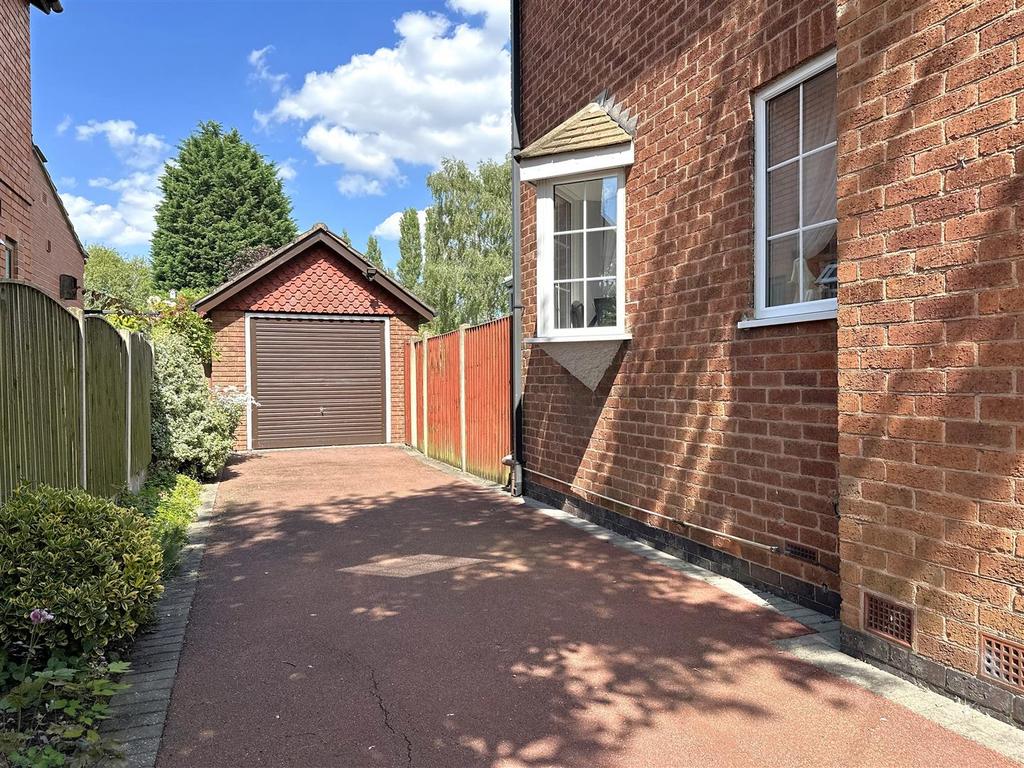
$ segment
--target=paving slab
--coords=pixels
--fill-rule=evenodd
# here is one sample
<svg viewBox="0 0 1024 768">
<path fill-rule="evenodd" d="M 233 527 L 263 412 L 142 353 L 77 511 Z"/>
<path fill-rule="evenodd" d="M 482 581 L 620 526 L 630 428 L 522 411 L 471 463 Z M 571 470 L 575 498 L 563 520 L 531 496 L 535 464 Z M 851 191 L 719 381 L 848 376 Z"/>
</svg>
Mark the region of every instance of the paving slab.
<svg viewBox="0 0 1024 768">
<path fill-rule="evenodd" d="M 221 484 L 157 762 L 161 768 L 250 766 L 359 768 L 363 766 L 654 768 L 685 766 L 1012 766 L 1010 758 L 823 667 L 812 654 L 833 651 L 812 628 L 786 616 L 740 584 L 705 580 L 670 556 L 615 545 L 614 533 L 599 540 L 586 529 L 425 465 L 400 449 L 386 447 L 266 453 L 233 463 Z M 785 648 L 775 644 L 811 636 L 822 648 Z"/>
</svg>

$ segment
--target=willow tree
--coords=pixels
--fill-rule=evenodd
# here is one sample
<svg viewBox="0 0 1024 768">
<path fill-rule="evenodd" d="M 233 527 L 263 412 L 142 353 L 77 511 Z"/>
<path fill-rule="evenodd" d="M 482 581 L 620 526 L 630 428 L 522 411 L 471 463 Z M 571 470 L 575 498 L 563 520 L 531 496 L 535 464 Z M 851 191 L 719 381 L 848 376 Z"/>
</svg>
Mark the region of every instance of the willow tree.
<svg viewBox="0 0 1024 768">
<path fill-rule="evenodd" d="M 512 269 L 511 170 L 508 162 L 481 162 L 474 171 L 461 161 L 448 158 L 442 161 L 441 169 L 429 175 L 427 182 L 434 200 L 427 212 L 422 297 L 438 311 L 432 325 L 434 332 L 447 332 L 464 323 L 477 324 L 494 318 L 508 311 L 508 294 L 504 281 Z"/>
</svg>

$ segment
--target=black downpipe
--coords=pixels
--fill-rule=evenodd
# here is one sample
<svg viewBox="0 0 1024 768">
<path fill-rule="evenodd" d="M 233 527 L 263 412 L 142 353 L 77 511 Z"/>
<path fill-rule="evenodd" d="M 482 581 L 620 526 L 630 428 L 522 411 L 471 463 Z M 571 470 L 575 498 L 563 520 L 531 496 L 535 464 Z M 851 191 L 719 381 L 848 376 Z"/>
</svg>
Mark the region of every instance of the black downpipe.
<svg viewBox="0 0 1024 768">
<path fill-rule="evenodd" d="M 513 245 L 510 350 L 511 399 L 510 408 L 513 462 L 510 487 L 513 496 L 522 496 L 523 443 L 522 438 L 522 316 L 523 312 L 521 290 L 521 206 L 520 173 L 518 155 L 520 148 L 519 125 L 521 113 L 521 101 L 520 22 L 521 8 L 519 0 L 511 0 L 511 56 L 512 114 L 511 137 L 511 190 Z"/>
</svg>

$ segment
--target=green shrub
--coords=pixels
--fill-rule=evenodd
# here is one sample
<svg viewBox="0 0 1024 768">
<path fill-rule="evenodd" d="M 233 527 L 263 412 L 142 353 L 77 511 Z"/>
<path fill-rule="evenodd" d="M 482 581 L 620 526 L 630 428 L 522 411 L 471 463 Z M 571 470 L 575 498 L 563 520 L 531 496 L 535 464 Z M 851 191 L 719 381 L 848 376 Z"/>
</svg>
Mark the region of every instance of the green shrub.
<svg viewBox="0 0 1024 768">
<path fill-rule="evenodd" d="M 45 486 L 34 489 L 21 486 L 0 509 L 0 646 L 10 649 L 27 646 L 33 626 L 26 620 L 32 610 L 43 607 L 55 616 L 43 636 L 45 647 L 74 653 L 104 649 L 109 643 L 131 637 L 151 616 L 153 602 L 161 595 L 162 554 L 148 521 L 134 510 L 128 510 L 79 490 L 60 490 Z"/>
<path fill-rule="evenodd" d="M 238 398 L 216 396 L 209 389 L 200 363 L 185 340 L 175 333 L 154 332 L 154 382 L 152 399 L 154 459 L 172 467 L 177 471 L 199 478 L 214 478 L 223 467 L 233 447 L 234 435 L 242 414 L 242 405 Z"/>
<path fill-rule="evenodd" d="M 179 474 L 158 465 L 152 465 L 144 487 L 137 494 L 124 494 L 119 502 L 134 508 L 150 520 L 163 552 L 164 574 L 171 572 L 178 563 L 181 549 L 187 543 L 187 529 L 195 519 L 200 500 L 202 486 L 198 481 L 185 475 Z"/>
</svg>

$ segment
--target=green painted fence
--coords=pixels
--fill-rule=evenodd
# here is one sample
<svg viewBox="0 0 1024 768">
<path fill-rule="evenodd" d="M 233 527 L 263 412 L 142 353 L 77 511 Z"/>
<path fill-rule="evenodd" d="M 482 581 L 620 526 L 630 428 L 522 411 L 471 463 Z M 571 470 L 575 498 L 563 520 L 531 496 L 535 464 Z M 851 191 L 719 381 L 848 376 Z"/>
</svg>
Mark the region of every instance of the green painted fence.
<svg viewBox="0 0 1024 768">
<path fill-rule="evenodd" d="M 100 317 L 93 316 L 84 318 L 86 373 L 86 489 L 92 493 L 110 497 L 127 483 L 129 474 L 127 445 L 129 374 L 128 349 L 120 333 Z"/>
<path fill-rule="evenodd" d="M 31 286 L 11 281 L 0 281 L 0 502 L 20 483 L 45 483 L 61 487 L 86 487 L 90 492 L 110 496 L 125 486 L 136 488 L 141 484 L 151 453 L 149 398 L 152 385 L 152 349 L 142 335 L 121 333 L 100 317 L 80 317 Z"/>
<path fill-rule="evenodd" d="M 129 418 L 130 446 L 129 464 L 130 484 L 134 486 L 140 485 L 152 455 L 151 425 L 151 398 L 153 379 L 153 347 L 142 335 L 135 333 L 130 336 L 129 346 L 130 356 L 130 381 Z"/>
</svg>

